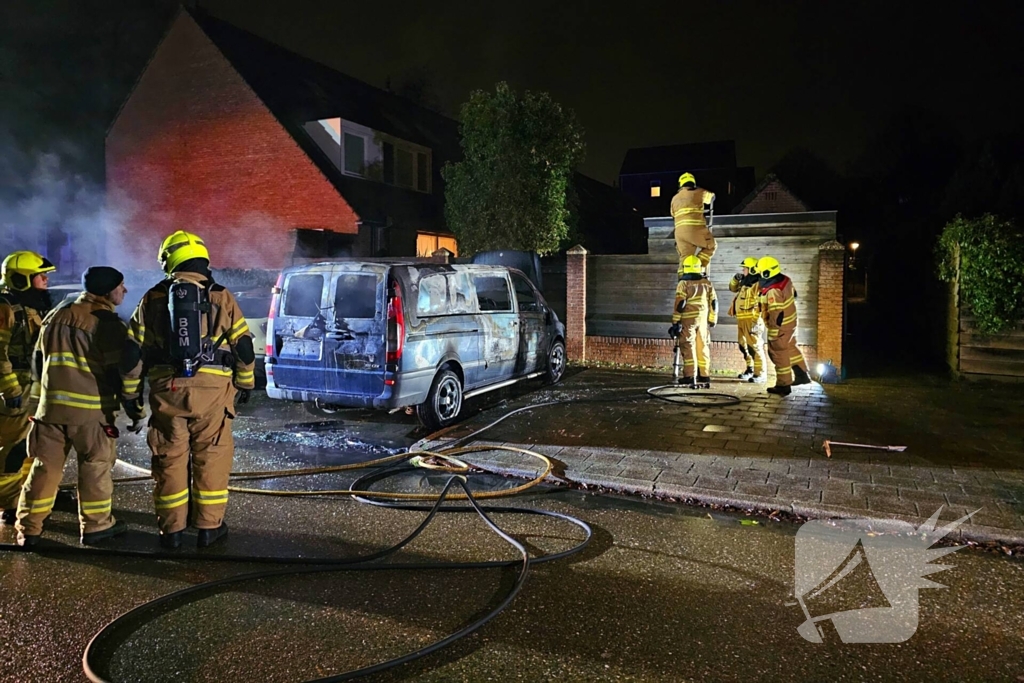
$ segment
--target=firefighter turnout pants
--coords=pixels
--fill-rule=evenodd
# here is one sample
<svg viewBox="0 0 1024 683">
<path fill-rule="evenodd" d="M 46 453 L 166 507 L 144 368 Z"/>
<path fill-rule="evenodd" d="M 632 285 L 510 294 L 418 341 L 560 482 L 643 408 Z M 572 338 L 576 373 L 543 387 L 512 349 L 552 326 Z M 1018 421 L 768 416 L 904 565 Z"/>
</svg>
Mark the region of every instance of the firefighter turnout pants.
<svg viewBox="0 0 1024 683">
<path fill-rule="evenodd" d="M 31 427 L 30 417 L 35 413 L 37 398 L 30 395 L 30 387 L 26 385 L 23 389 L 24 403 L 20 409 L 12 410 L 5 407 L 4 403 L 0 401 L 0 510 L 16 509 L 22 487 L 28 475 L 31 463 L 27 450 L 27 437 Z"/>
<path fill-rule="evenodd" d="M 808 373 L 808 367 L 804 358 L 796 343 L 796 323 L 774 329 L 769 329 L 768 336 L 768 354 L 776 370 L 776 386 L 790 386 L 794 383 L 793 366 L 798 366 Z"/>
<path fill-rule="evenodd" d="M 760 376 L 764 370 L 764 363 L 763 342 L 760 334 L 761 326 L 758 318 L 750 319 L 737 319 L 738 346 L 746 364 L 746 368 L 753 371 L 755 375 Z"/>
<path fill-rule="evenodd" d="M 234 399 L 236 392 L 229 378 L 205 377 L 201 373 L 196 378 L 157 378 L 151 383 L 150 406 L 152 411 L 147 439 L 152 455 L 152 473 L 155 480 L 154 501 L 160 533 L 167 534 L 183 530 L 188 524 L 188 507 L 191 502 L 194 526 L 200 529 L 216 529 L 223 523 L 228 497 L 227 487 L 233 459 L 232 421 L 234 417 Z M 190 462 L 192 482 L 190 491 L 189 474 Z"/>
<path fill-rule="evenodd" d="M 678 342 L 683 365 L 682 376 L 691 378 L 695 376 L 695 371 L 702 376 L 709 376 L 710 362 L 710 339 L 709 328 L 706 322 L 699 322 L 695 320 L 682 320 L 682 330 L 678 338 Z"/>
<path fill-rule="evenodd" d="M 32 455 L 32 466 L 18 505 L 18 529 L 26 536 L 41 535 L 44 521 L 52 511 L 68 454 L 73 447 L 78 458 L 78 488 L 80 529 L 83 534 L 102 531 L 112 526 L 115 520 L 112 514 L 112 495 L 113 487 L 111 471 L 116 460 L 116 441 L 107 435 L 103 424 L 96 422 L 79 425 L 63 425 L 46 423 L 36 420 L 32 424 L 28 440 L 29 451 Z"/>
<path fill-rule="evenodd" d="M 698 237 L 702 239 L 700 244 L 695 244 L 678 236 L 676 238 L 676 246 L 680 264 L 686 256 L 696 255 L 704 267 L 708 266 L 717 249 L 717 242 L 707 227 L 701 226 L 695 230 L 698 230 Z"/>
</svg>

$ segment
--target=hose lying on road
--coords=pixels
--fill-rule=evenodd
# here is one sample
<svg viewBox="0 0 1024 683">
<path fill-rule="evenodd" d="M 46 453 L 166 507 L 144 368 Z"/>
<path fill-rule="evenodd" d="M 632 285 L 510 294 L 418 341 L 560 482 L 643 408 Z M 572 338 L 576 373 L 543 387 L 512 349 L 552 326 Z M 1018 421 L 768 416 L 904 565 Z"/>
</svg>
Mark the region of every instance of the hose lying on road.
<svg viewBox="0 0 1024 683">
<path fill-rule="evenodd" d="M 593 532 L 585 522 L 567 514 L 533 508 L 481 506 L 477 501 L 519 495 L 541 483 L 552 472 L 553 464 L 546 456 L 527 449 L 497 445 L 454 447 L 525 411 L 563 403 L 622 402 L 632 397 L 550 401 L 515 409 L 470 434 L 455 439 L 442 450 L 409 452 L 354 464 L 278 471 L 235 472 L 231 475 L 234 480 L 271 479 L 369 469 L 370 473 L 355 479 L 348 489 L 324 490 L 273 490 L 229 485 L 229 490 L 237 493 L 291 497 L 304 496 L 349 496 L 362 503 L 428 513 L 416 529 L 396 544 L 376 552 L 356 557 L 274 557 L 178 552 L 154 552 L 112 548 L 87 548 L 42 544 L 32 549 L 39 553 L 177 560 L 191 560 L 286 565 L 285 569 L 271 569 L 200 583 L 145 603 L 111 621 L 92 637 L 83 655 L 83 670 L 93 683 L 111 683 L 110 673 L 105 666 L 119 645 L 116 635 L 136 632 L 154 618 L 195 601 L 223 587 L 273 577 L 341 571 L 375 571 L 445 569 L 488 569 L 517 566 L 516 578 L 506 595 L 487 614 L 432 644 L 384 662 L 311 681 L 317 683 L 348 680 L 394 668 L 437 651 L 480 629 L 507 607 L 523 587 L 530 565 L 559 560 L 580 552 L 588 544 Z M 371 564 L 397 552 L 421 534 L 440 512 L 478 514 L 490 529 L 515 549 L 520 559 L 501 561 Z M 544 467 L 536 477 L 514 488 L 473 493 L 464 476 L 471 468 L 453 456 L 496 450 L 508 451 L 539 459 Z M 532 514 L 571 523 L 583 531 L 584 539 L 566 550 L 540 557 L 531 557 L 524 546 L 491 520 L 490 514 Z M 439 494 L 379 491 L 370 488 L 374 482 L 415 466 L 454 473 Z M 120 478 L 117 484 L 151 480 L 147 469 L 120 461 L 147 476 Z M 468 501 L 467 506 L 441 508 L 446 501 Z M 18 546 L 0 543 L 0 551 L 22 550 Z M 412 501 L 432 502 L 432 506 L 412 505 Z M 464 492 L 450 493 L 456 483 Z"/>
</svg>

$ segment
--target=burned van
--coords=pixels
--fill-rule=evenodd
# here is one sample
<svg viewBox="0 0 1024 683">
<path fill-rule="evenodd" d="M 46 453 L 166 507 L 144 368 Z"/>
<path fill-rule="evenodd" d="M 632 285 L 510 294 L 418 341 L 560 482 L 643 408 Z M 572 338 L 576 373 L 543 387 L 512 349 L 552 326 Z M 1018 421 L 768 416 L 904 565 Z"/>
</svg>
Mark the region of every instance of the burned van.
<svg viewBox="0 0 1024 683">
<path fill-rule="evenodd" d="M 343 261 L 302 265 L 283 270 L 274 289 L 266 335 L 267 394 L 272 398 L 315 403 L 320 408 L 363 407 L 391 410 L 414 406 L 423 424 L 435 429 L 453 423 L 459 416 L 464 399 L 526 379 L 542 377 L 550 383 L 560 380 L 566 365 L 564 326 L 523 272 L 505 266 Z"/>
</svg>

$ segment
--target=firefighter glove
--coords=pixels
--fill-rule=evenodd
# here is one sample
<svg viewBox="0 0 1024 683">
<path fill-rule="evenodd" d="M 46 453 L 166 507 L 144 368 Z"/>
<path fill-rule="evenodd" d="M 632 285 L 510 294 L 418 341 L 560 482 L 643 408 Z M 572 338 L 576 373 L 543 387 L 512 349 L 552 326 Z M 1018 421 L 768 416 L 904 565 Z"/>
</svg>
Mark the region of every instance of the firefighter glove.
<svg viewBox="0 0 1024 683">
<path fill-rule="evenodd" d="M 241 405 L 242 404 L 246 404 L 249 402 L 251 394 L 251 390 L 247 389 L 238 389 L 237 403 Z"/>
<path fill-rule="evenodd" d="M 709 322 L 709 328 L 713 328 L 715 327 L 717 323 L 715 322 Z"/>
<path fill-rule="evenodd" d="M 127 417 L 133 421 L 133 423 L 141 423 L 145 416 L 145 411 L 141 395 L 140 397 L 130 400 L 125 400 L 123 404 Z M 130 427 L 128 431 L 133 431 Z"/>
<path fill-rule="evenodd" d="M 21 395 L 5 399 L 5 405 L 7 409 L 12 410 L 19 410 L 22 406 L 22 396 Z"/>
<path fill-rule="evenodd" d="M 668 332 L 669 338 L 677 338 L 681 334 L 682 328 L 681 323 L 676 322 L 669 328 Z"/>
</svg>

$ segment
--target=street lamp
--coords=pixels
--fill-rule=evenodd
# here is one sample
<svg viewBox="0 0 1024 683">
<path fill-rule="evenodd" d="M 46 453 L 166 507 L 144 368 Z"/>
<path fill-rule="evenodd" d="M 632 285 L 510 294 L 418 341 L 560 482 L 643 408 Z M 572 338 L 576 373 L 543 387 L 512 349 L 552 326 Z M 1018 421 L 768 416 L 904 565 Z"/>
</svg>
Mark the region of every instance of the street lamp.
<svg viewBox="0 0 1024 683">
<path fill-rule="evenodd" d="M 854 253 L 855 254 L 860 245 L 858 242 L 850 242 L 849 247 Z"/>
</svg>

